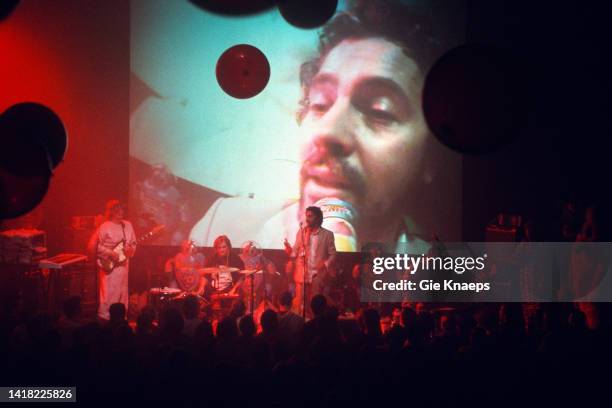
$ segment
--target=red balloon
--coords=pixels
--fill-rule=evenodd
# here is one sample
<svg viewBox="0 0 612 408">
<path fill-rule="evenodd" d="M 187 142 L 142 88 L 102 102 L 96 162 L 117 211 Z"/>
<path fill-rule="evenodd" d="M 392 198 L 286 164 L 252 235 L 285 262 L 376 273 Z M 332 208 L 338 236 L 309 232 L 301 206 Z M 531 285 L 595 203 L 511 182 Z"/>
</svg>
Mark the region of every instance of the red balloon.
<svg viewBox="0 0 612 408">
<path fill-rule="evenodd" d="M 228 94 L 236 98 L 243 99 L 252 97 L 260 93 L 268 83 L 270 75 L 270 65 L 265 55 L 256 47 L 246 44 L 240 44 L 227 49 L 218 59 L 216 67 L 216 74 L 217 80 L 221 88 Z"/>
</svg>

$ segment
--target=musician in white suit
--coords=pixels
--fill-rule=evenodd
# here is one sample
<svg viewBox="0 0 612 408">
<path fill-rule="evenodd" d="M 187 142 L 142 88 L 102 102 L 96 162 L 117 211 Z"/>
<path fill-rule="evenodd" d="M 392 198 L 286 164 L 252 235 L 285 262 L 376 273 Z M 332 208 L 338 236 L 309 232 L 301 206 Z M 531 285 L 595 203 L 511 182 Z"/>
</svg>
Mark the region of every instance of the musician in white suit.
<svg viewBox="0 0 612 408">
<path fill-rule="evenodd" d="M 99 306 L 98 311 L 98 317 L 105 320 L 109 319 L 109 307 L 114 303 L 123 303 L 127 308 L 129 299 L 128 284 L 129 259 L 134 255 L 136 248 L 136 238 L 132 224 L 124 218 L 124 206 L 117 200 L 109 200 L 106 205 L 106 221 L 101 224 L 91 237 L 88 247 L 90 253 L 94 253 L 97 261 L 98 271 Z M 123 243 L 124 252 L 115 250 L 120 243 Z"/>
</svg>

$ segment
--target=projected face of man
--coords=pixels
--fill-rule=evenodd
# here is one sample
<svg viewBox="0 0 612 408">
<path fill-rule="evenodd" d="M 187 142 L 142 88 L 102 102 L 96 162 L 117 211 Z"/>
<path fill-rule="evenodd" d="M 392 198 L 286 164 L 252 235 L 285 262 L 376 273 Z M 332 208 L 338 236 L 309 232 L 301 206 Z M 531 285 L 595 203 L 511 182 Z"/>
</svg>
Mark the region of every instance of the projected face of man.
<svg viewBox="0 0 612 408">
<path fill-rule="evenodd" d="M 416 63 L 404 53 L 400 47 L 382 38 L 346 39 L 330 50 L 312 81 L 308 94 L 309 104 L 301 125 L 304 143 L 302 151 L 303 166 L 301 171 L 302 209 L 325 197 L 336 197 L 354 204 L 361 214 L 362 236 L 381 238 L 373 230 L 393 218 L 397 219 L 404 206 L 408 188 L 417 175 L 427 132 L 421 110 L 422 73 Z"/>
</svg>

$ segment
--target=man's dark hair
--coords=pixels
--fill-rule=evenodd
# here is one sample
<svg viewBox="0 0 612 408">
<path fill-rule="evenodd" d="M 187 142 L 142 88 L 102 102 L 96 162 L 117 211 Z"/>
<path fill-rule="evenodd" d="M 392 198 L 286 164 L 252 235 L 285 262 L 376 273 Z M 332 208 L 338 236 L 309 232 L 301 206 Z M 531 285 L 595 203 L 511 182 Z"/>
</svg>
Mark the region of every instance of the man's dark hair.
<svg viewBox="0 0 612 408">
<path fill-rule="evenodd" d="M 160 320 L 160 328 L 163 335 L 172 337 L 177 336 L 181 333 L 184 327 L 184 321 L 183 317 L 178 309 L 174 307 L 167 307 L 162 313 Z"/>
<path fill-rule="evenodd" d="M 110 318 L 111 321 L 115 321 L 124 320 L 126 316 L 126 308 L 124 304 L 122 303 L 114 303 L 110 306 L 109 310 Z"/>
<path fill-rule="evenodd" d="M 266 309 L 262 314 L 260 320 L 261 325 L 264 333 L 272 333 L 277 329 L 278 325 L 278 316 L 275 311 L 271 309 Z"/>
<path fill-rule="evenodd" d="M 279 297 L 279 304 L 286 307 L 290 307 L 292 305 L 293 297 L 291 293 L 292 292 L 285 291 L 287 292 L 283 292 Z"/>
<path fill-rule="evenodd" d="M 199 310 L 199 302 L 198 298 L 194 295 L 188 295 L 183 301 L 182 307 L 182 311 L 183 315 L 186 319 L 193 319 L 197 317 Z"/>
<path fill-rule="evenodd" d="M 324 295 L 320 294 L 316 294 L 318 295 L 313 296 L 311 300 L 310 304 L 312 311 L 315 316 L 321 316 L 325 310 L 327 306 L 327 301 Z"/>
<path fill-rule="evenodd" d="M 237 320 L 246 314 L 246 307 L 245 303 L 241 300 L 237 300 L 233 305 L 230 311 L 230 316 Z"/>
<path fill-rule="evenodd" d="M 215 239 L 213 243 L 213 247 L 216 248 L 222 243 L 225 243 L 227 246 L 229 251 L 231 252 L 232 248 L 232 245 L 230 239 L 225 235 L 220 235 Z"/>
<path fill-rule="evenodd" d="M 377 310 L 372 308 L 369 308 L 364 310 L 361 317 L 363 329 L 365 330 L 367 334 L 372 335 L 376 335 L 378 336 L 382 334 L 380 324 L 380 315 Z"/>
<path fill-rule="evenodd" d="M 256 327 L 252 315 L 248 314 L 248 315 L 243 316 L 240 320 L 238 325 L 240 333 L 245 337 L 251 337 L 255 335 L 256 331 Z"/>
<path fill-rule="evenodd" d="M 137 318 L 137 331 L 140 333 L 146 333 L 152 330 L 153 328 L 154 315 L 154 311 L 148 308 L 144 308 L 139 314 Z"/>
<path fill-rule="evenodd" d="M 385 251 L 384 245 L 381 243 L 374 242 L 370 242 L 364 245 L 363 245 L 361 250 L 362 256 L 362 261 L 363 263 L 372 262 L 372 260 L 371 251 L 375 249 L 379 251 L 382 257 Z"/>
<path fill-rule="evenodd" d="M 441 43 L 438 39 L 439 35 L 434 35 L 433 26 L 445 28 L 446 24 L 434 24 L 431 20 L 431 14 L 419 9 L 413 5 L 409 6 L 398 0 L 356 0 L 347 12 L 339 14 L 323 27 L 319 35 L 318 54 L 315 58 L 302 64 L 300 71 L 300 81 L 302 89 L 302 96 L 298 113 L 298 121 L 302 120 L 308 108 L 308 95 L 311 81 L 318 72 L 329 51 L 346 39 L 382 38 L 399 46 L 404 52 L 408 56 L 416 62 L 422 72 L 426 72 L 433 63 L 441 54 Z"/>
<path fill-rule="evenodd" d="M 317 217 L 318 222 L 318 226 L 321 226 L 323 221 L 323 213 L 321 209 L 319 207 L 315 206 L 310 206 L 306 208 L 306 212 L 310 211 L 311 212 Z"/>
<path fill-rule="evenodd" d="M 222 342 L 226 342 L 231 341 L 238 337 L 239 333 L 236 319 L 230 316 L 228 316 L 219 321 L 217 326 L 216 333 L 218 339 Z"/>
</svg>

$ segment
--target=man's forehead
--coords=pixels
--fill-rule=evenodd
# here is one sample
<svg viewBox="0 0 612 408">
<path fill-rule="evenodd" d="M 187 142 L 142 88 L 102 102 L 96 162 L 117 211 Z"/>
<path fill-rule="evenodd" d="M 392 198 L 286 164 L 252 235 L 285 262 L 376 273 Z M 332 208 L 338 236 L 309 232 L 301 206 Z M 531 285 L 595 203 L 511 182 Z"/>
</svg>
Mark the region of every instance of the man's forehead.
<svg viewBox="0 0 612 408">
<path fill-rule="evenodd" d="M 323 62 L 318 74 L 335 78 L 340 82 L 349 82 L 367 77 L 378 77 L 392 79 L 410 94 L 409 85 L 420 77 L 420 71 L 415 61 L 407 56 L 399 46 L 382 38 L 365 38 L 363 39 L 348 39 L 343 41 L 329 51 Z"/>
</svg>

